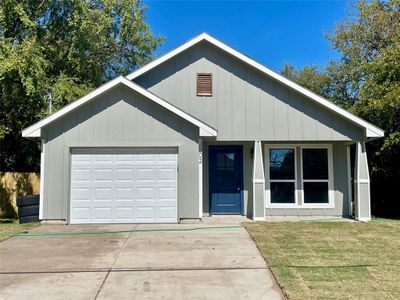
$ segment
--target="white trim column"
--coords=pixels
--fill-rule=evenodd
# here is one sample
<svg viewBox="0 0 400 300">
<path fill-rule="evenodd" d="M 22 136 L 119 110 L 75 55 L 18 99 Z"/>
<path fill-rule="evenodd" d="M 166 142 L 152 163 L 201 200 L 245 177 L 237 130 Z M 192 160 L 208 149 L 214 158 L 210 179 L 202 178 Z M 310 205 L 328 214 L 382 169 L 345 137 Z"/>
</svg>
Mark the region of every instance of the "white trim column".
<svg viewBox="0 0 400 300">
<path fill-rule="evenodd" d="M 346 153 L 347 171 L 348 189 L 348 198 L 349 212 L 349 216 L 351 217 L 353 213 L 353 209 L 352 200 L 353 196 L 352 189 L 351 170 L 351 156 L 350 145 L 347 145 L 346 148 Z"/>
<path fill-rule="evenodd" d="M 254 142 L 253 167 L 253 174 L 252 178 L 253 184 L 253 190 L 252 194 L 253 198 L 253 220 L 265 220 L 265 212 L 266 208 L 265 201 L 265 184 L 264 167 L 262 151 L 262 146 L 261 141 L 258 140 Z"/>
<path fill-rule="evenodd" d="M 199 218 L 201 219 L 203 216 L 203 142 L 202 138 L 199 138 L 198 145 L 198 161 L 199 175 L 198 173 L 199 179 Z"/>
<path fill-rule="evenodd" d="M 41 143 L 40 170 L 40 182 L 39 201 L 39 220 L 43 220 L 44 202 L 44 176 L 45 168 L 44 164 L 45 158 L 45 143 L 43 139 L 42 138 Z"/>
<path fill-rule="evenodd" d="M 370 180 L 365 141 L 361 141 L 356 143 L 355 168 L 354 180 L 355 206 L 355 216 L 357 220 L 362 221 L 367 221 L 371 220 L 370 190 Z"/>
</svg>

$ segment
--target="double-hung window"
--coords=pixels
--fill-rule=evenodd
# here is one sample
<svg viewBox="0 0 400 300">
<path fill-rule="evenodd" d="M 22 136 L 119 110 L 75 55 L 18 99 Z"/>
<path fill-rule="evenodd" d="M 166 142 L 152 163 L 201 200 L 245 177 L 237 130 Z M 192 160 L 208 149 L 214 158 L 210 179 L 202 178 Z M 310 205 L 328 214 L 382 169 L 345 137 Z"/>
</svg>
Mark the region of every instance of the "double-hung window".
<svg viewBox="0 0 400 300">
<path fill-rule="evenodd" d="M 269 148 L 269 173 L 270 195 L 270 203 L 275 204 L 292 205 L 296 203 L 296 169 L 295 165 L 296 161 L 295 148 Z"/>
<path fill-rule="evenodd" d="M 330 174 L 331 169 L 330 165 L 331 165 L 329 152 L 329 148 L 309 147 L 303 147 L 301 152 L 302 160 L 302 179 L 303 201 L 304 205 L 325 205 L 330 203 L 330 194 L 331 186 L 330 186 L 332 174 Z"/>
<path fill-rule="evenodd" d="M 285 145 L 279 146 L 266 146 L 266 194 L 268 207 L 298 207 L 296 208 L 305 207 L 333 207 L 333 173 L 332 150 L 330 145 L 297 145 L 289 146 Z"/>
</svg>

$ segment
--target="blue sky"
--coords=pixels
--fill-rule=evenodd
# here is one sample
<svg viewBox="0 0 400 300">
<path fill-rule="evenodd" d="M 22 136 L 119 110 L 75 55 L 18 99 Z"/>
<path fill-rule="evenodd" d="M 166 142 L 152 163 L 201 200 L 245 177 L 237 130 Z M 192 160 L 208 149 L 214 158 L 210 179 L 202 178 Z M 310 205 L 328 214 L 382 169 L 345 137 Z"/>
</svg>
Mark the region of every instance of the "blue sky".
<svg viewBox="0 0 400 300">
<path fill-rule="evenodd" d="M 281 70 L 284 63 L 289 62 L 299 67 L 312 64 L 326 65 L 329 57 L 333 58 L 338 56 L 324 37 L 325 33 L 330 32 L 338 22 L 344 18 L 350 9 L 349 1 L 167 1 L 145 1 L 148 7 L 146 14 L 153 33 L 164 35 L 168 40 L 157 50 L 157 54 L 164 53 L 176 47 L 196 35 L 205 31 L 236 49 L 277 71 Z"/>
</svg>

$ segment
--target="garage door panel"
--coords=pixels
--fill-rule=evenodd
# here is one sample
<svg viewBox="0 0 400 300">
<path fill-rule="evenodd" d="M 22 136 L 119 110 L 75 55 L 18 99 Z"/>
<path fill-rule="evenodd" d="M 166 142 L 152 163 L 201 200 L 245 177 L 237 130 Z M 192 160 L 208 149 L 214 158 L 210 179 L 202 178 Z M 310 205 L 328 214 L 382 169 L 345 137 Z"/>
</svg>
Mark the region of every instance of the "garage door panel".
<svg viewBox="0 0 400 300">
<path fill-rule="evenodd" d="M 131 182 L 121 182 L 115 183 L 114 188 L 114 194 L 115 198 L 124 198 L 128 197 L 132 199 L 133 199 L 134 195 L 134 189 L 133 184 L 134 186 L 134 181 L 129 181 Z"/>
<path fill-rule="evenodd" d="M 92 156 L 92 160 L 94 164 L 98 164 L 102 165 L 105 164 L 109 164 L 113 163 L 113 155 L 107 154 L 97 154 Z"/>
<path fill-rule="evenodd" d="M 74 208 L 81 209 L 89 209 L 91 205 L 91 200 L 75 200 Z"/>
<path fill-rule="evenodd" d="M 91 161 L 92 156 L 89 154 L 81 154 L 78 156 L 74 156 L 72 157 L 72 161 L 74 165 L 88 165 L 92 162 Z"/>
<path fill-rule="evenodd" d="M 90 181 L 91 179 L 91 169 L 89 168 L 73 168 L 71 174 L 72 172 L 72 175 L 75 180 L 79 180 Z"/>
<path fill-rule="evenodd" d="M 91 218 L 90 210 L 89 207 L 73 207 L 71 213 L 74 215 L 76 223 L 87 222 L 89 222 Z"/>
<path fill-rule="evenodd" d="M 134 208 L 132 207 L 118 207 L 115 209 L 116 217 L 116 218 L 120 220 L 122 219 L 130 221 L 131 220 L 134 218 Z"/>
<path fill-rule="evenodd" d="M 155 212 L 155 207 L 153 206 L 143 206 L 141 207 L 137 207 L 136 211 L 137 213 L 137 219 L 142 221 L 147 220 L 147 221 L 151 221 L 156 219 Z"/>
<path fill-rule="evenodd" d="M 134 179 L 134 170 L 131 169 L 133 168 L 116 168 L 115 170 L 115 174 L 114 174 L 116 182 L 117 181 L 133 181 Z"/>
<path fill-rule="evenodd" d="M 112 207 L 104 206 L 106 207 L 94 207 L 93 213 L 94 211 L 94 216 L 96 219 L 111 220 L 112 218 Z"/>
<path fill-rule="evenodd" d="M 139 182 L 154 182 L 155 180 L 155 169 L 153 168 L 139 168 L 138 167 L 136 175 L 137 174 L 136 180 Z"/>
<path fill-rule="evenodd" d="M 158 207 L 158 211 L 159 217 L 160 219 L 164 219 L 171 220 L 175 218 L 175 210 L 171 207 Z"/>
<path fill-rule="evenodd" d="M 135 163 L 135 156 L 132 154 L 115 154 L 114 157 L 114 163 L 124 165 L 128 164 L 131 165 Z"/>
<path fill-rule="evenodd" d="M 115 210 L 122 209 L 128 209 L 126 208 L 133 209 L 134 207 L 134 201 L 132 200 L 115 200 L 113 204 L 113 206 Z"/>
<path fill-rule="evenodd" d="M 155 197 L 155 188 L 150 186 L 151 187 L 146 187 L 142 186 L 144 187 L 138 187 L 136 190 L 136 199 L 137 201 L 149 199 L 154 199 Z"/>
<path fill-rule="evenodd" d="M 157 209 L 162 210 L 160 209 L 166 210 L 170 210 L 174 211 L 174 216 L 175 214 L 175 210 L 173 205 L 173 201 L 168 200 L 164 200 L 162 201 L 158 201 Z"/>
<path fill-rule="evenodd" d="M 136 208 L 145 207 L 158 207 L 160 204 L 161 203 L 157 200 L 151 199 L 140 199 L 135 201 L 135 206 Z"/>
<path fill-rule="evenodd" d="M 94 200 L 111 200 L 112 198 L 112 188 L 95 188 L 94 191 Z"/>
<path fill-rule="evenodd" d="M 72 196 L 76 201 L 85 200 L 89 201 L 91 196 L 91 192 L 90 188 L 81 188 L 77 187 L 72 190 Z"/>
<path fill-rule="evenodd" d="M 158 155 L 158 162 L 162 165 L 175 165 L 176 163 L 176 155 L 174 154 L 161 154 L 163 155 Z"/>
<path fill-rule="evenodd" d="M 113 171 L 111 168 L 107 169 L 103 169 L 95 168 L 93 174 L 95 180 L 101 180 L 112 181 L 113 179 Z"/>
<path fill-rule="evenodd" d="M 159 187 L 158 190 L 158 200 L 170 200 L 175 201 L 176 193 L 176 189 L 173 187 Z"/>
<path fill-rule="evenodd" d="M 175 181 L 176 179 L 176 169 L 172 168 L 161 168 L 163 169 L 158 169 L 158 180 L 166 180 Z"/>
<path fill-rule="evenodd" d="M 71 182 L 71 223 L 136 223 L 177 222 L 177 156 L 176 151 L 169 149 L 127 149 L 80 149 L 72 151 Z"/>
<path fill-rule="evenodd" d="M 158 158 L 157 154 L 149 152 L 141 151 L 135 155 L 136 163 L 139 165 L 154 165 L 155 162 L 157 162 L 157 158 Z"/>
<path fill-rule="evenodd" d="M 133 201 L 134 197 L 134 192 L 133 188 L 128 187 L 126 188 L 116 188 L 116 195 L 115 199 L 119 201 L 120 200 L 126 200 Z"/>
</svg>

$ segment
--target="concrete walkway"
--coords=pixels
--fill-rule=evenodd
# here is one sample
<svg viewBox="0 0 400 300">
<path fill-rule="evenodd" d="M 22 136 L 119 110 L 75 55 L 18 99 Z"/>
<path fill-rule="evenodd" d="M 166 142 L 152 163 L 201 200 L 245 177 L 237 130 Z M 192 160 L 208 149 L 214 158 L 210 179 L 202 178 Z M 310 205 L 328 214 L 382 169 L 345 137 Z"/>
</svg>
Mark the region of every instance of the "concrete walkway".
<svg viewBox="0 0 400 300">
<path fill-rule="evenodd" d="M 282 299 L 282 294 L 254 243 L 243 228 L 221 228 L 191 231 L 169 232 L 171 231 L 157 232 L 118 233 L 100 235 L 75 235 L 32 237 L 14 237 L 0 243 L 0 298 L 7 299 L 184 299 Z M 87 225 L 83 226 L 43 225 L 31 231 L 31 233 L 42 233 L 62 231 L 107 231 L 160 228 L 165 229 L 203 227 L 211 226 L 202 224 L 158 225 Z"/>
</svg>

